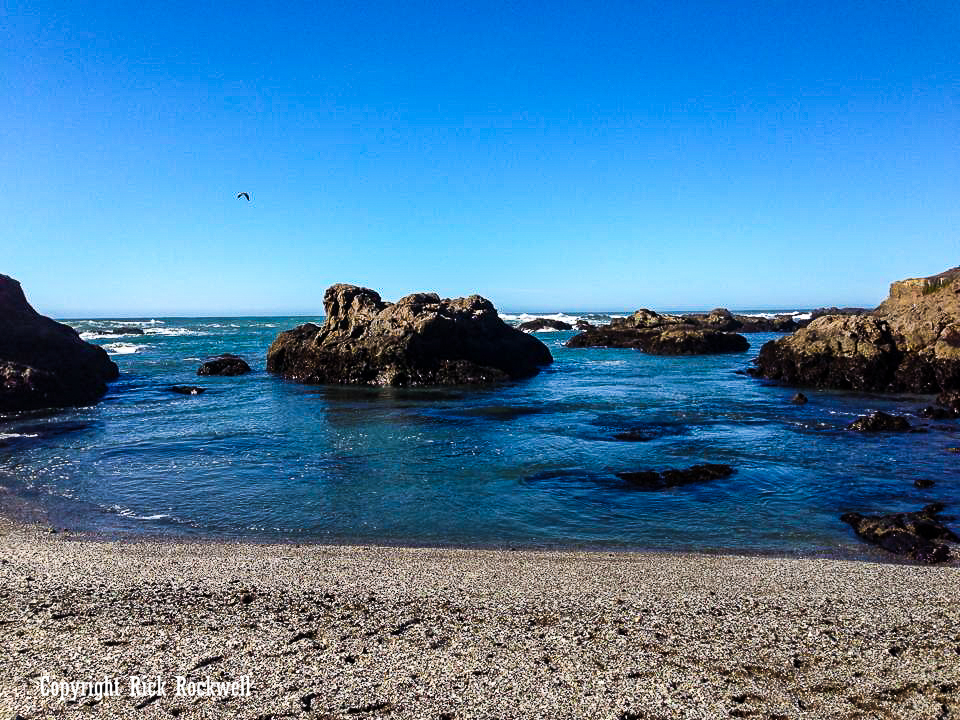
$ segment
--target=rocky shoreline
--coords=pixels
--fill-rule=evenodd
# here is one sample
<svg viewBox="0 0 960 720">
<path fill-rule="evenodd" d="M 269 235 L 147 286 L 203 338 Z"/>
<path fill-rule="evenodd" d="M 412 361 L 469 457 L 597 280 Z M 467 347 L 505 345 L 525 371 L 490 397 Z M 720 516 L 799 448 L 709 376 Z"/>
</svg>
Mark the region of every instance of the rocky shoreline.
<svg viewBox="0 0 960 720">
<path fill-rule="evenodd" d="M 790 385 L 860 391 L 938 393 L 960 390 L 960 267 L 936 275 L 893 282 L 887 299 L 870 314 L 820 316 L 795 334 L 764 344 L 756 360 L 752 374 Z"/>
<path fill-rule="evenodd" d="M 108 542 L 46 532 L 0 520 L 2 625 L 7 660 L 0 665 L 0 709 L 6 717 L 205 718 L 460 718 L 483 717 L 645 718 L 790 717 L 949 717 L 960 710 L 960 606 L 954 600 L 960 569 L 829 560 L 668 554 L 500 551 L 204 543 Z M 120 678 L 124 689 L 119 696 L 65 702 L 38 692 L 43 672 L 55 680 Z M 176 675 L 193 682 L 251 680 L 250 697 L 177 697 L 172 690 Z M 167 693 L 131 697 L 126 687 L 131 676 L 168 679 Z"/>
</svg>

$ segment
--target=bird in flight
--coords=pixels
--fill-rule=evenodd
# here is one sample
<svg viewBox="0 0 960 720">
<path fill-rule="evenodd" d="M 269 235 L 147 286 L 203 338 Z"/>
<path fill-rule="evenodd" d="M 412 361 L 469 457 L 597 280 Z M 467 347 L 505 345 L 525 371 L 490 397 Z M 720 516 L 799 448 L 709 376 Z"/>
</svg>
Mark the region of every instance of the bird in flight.
<svg viewBox="0 0 960 720">
<path fill-rule="evenodd" d="M 237 199 L 240 199 L 241 197 L 245 198 L 248 202 L 250 201 L 250 197 L 249 193 L 245 192 L 241 192 L 237 194 Z"/>
</svg>

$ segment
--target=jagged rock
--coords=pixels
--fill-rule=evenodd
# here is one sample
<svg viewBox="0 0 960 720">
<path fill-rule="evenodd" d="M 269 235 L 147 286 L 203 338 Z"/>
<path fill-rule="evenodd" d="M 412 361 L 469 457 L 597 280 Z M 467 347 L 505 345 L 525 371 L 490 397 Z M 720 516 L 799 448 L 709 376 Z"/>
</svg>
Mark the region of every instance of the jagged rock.
<svg viewBox="0 0 960 720">
<path fill-rule="evenodd" d="M 790 336 L 769 342 L 762 346 L 753 373 L 791 385 L 870 391 L 888 389 L 893 382 L 901 358 L 889 327 L 883 320 L 870 316 L 823 316 Z"/>
<path fill-rule="evenodd" d="M 903 432 L 912 429 L 909 423 L 904 417 L 891 415 L 881 411 L 877 411 L 869 415 L 862 416 L 847 426 L 847 429 L 862 432 Z"/>
<path fill-rule="evenodd" d="M 841 520 L 851 525 L 859 537 L 893 553 L 910 556 L 919 561 L 927 563 L 942 562 L 950 558 L 950 548 L 945 542 L 956 542 L 960 540 L 938 517 L 943 508 L 942 504 L 936 503 L 924 507 L 921 511 L 874 516 L 866 516 L 853 512 L 842 515 Z"/>
<path fill-rule="evenodd" d="M 595 347 L 631 348 L 655 355 L 691 355 L 742 352 L 749 348 L 749 344 L 743 336 L 731 333 L 691 328 L 686 326 L 669 325 L 663 328 L 649 328 L 613 327 L 609 325 L 586 331 L 570 339 L 565 345 L 572 348 Z"/>
<path fill-rule="evenodd" d="M 102 348 L 83 341 L 74 329 L 39 314 L 29 305 L 18 282 L 5 275 L 0 275 L 0 412 L 5 412 L 93 404 L 105 394 L 108 382 L 119 377 L 118 369 Z"/>
<path fill-rule="evenodd" d="M 869 314 L 873 311 L 867 308 L 849 307 L 840 308 L 836 307 L 830 307 L 826 308 L 816 308 L 811 313 L 811 321 L 820 317 L 828 315 L 860 315 Z"/>
<path fill-rule="evenodd" d="M 546 330 L 563 331 L 574 329 L 571 324 L 558 320 L 547 318 L 537 318 L 531 321 L 525 322 L 519 325 L 518 329 L 528 333 Z"/>
<path fill-rule="evenodd" d="M 170 392 L 186 395 L 198 395 L 205 392 L 205 388 L 193 386 L 181 386 L 171 386 L 169 389 Z"/>
<path fill-rule="evenodd" d="M 723 464 L 698 464 L 686 469 L 669 469 L 661 472 L 655 471 L 623 472 L 617 473 L 617 477 L 627 482 L 633 488 L 650 491 L 712 480 L 727 477 L 733 474 L 734 470 L 731 466 Z"/>
<path fill-rule="evenodd" d="M 570 339 L 565 345 L 572 348 L 596 347 L 631 348 L 655 355 L 685 355 L 742 352 L 749 348 L 749 343 L 740 335 L 713 329 L 685 316 L 663 315 L 647 309 L 641 309 L 626 318 L 615 318 L 609 325 L 590 328 Z M 718 310 L 712 313 L 718 323 L 722 324 L 723 314 Z"/>
<path fill-rule="evenodd" d="M 225 353 L 210 359 L 204 362 L 197 371 L 197 376 L 236 376 L 251 372 L 251 368 L 242 357 L 229 353 Z"/>
<path fill-rule="evenodd" d="M 808 398 L 803 393 L 797 392 L 791 399 L 791 403 L 799 405 L 805 404 L 808 402 Z"/>
<path fill-rule="evenodd" d="M 771 317 L 747 315 L 735 315 L 725 308 L 718 308 L 705 315 L 701 314 L 690 314 L 679 316 L 685 321 L 699 326 L 727 332 L 749 333 L 772 332 L 791 332 L 806 324 L 806 321 L 797 321 L 792 315 L 779 315 Z"/>
<path fill-rule="evenodd" d="M 754 374 L 790 384 L 853 390 L 926 393 L 960 389 L 960 267 L 932 277 L 900 281 L 892 284 L 889 297 L 870 315 L 831 315 L 819 317 L 793 335 L 770 342 L 763 346 L 757 359 Z"/>
<path fill-rule="evenodd" d="M 433 293 L 419 293 L 406 296 L 395 303 L 384 302 L 374 290 L 339 283 L 327 289 L 324 298 L 326 317 L 324 325 L 307 324 L 278 335 L 268 351 L 267 371 L 301 382 L 376 385 L 451 385 L 487 383 L 533 376 L 553 359 L 547 347 L 537 339 L 504 323 L 488 300 L 476 295 L 464 298 L 444 299 Z"/>
</svg>

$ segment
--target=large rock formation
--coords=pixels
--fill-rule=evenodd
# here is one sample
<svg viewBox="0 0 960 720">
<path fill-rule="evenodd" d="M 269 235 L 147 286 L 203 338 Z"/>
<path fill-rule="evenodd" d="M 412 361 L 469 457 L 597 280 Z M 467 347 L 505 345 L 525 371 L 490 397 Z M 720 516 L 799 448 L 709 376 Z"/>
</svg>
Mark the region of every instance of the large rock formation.
<svg viewBox="0 0 960 720">
<path fill-rule="evenodd" d="M 753 374 L 795 385 L 874 391 L 931 393 L 960 388 L 960 267 L 928 278 L 903 280 L 892 284 L 889 297 L 869 315 L 821 316 L 794 334 L 765 344 L 761 349 Z"/>
<path fill-rule="evenodd" d="M 267 356 L 267 370 L 300 382 L 403 386 L 478 384 L 532 376 L 553 360 L 547 347 L 535 338 L 504 323 L 488 300 L 476 295 L 465 298 L 443 299 L 433 293 L 411 294 L 394 303 L 383 302 L 374 290 L 338 283 L 327 289 L 324 298 L 326 318 L 323 326 L 307 324 L 282 333 L 272 343 Z"/>
<path fill-rule="evenodd" d="M 663 315 L 647 309 L 640 309 L 627 318 L 615 318 L 609 325 L 590 328 L 570 339 L 566 345 L 571 348 L 598 347 L 632 348 L 655 355 L 687 355 L 743 352 L 749 348 L 749 344 L 743 336 L 711 327 L 708 323 L 689 319 L 693 316 Z M 722 325 L 722 317 L 715 311 L 709 316 L 716 318 L 715 325 Z"/>
<path fill-rule="evenodd" d="M 37 313 L 28 303 L 19 283 L 8 276 L 0 275 L 0 412 L 6 412 L 91 404 L 100 399 L 107 390 L 106 383 L 118 377 L 118 369 L 102 348 L 82 341 L 74 329 Z"/>
</svg>

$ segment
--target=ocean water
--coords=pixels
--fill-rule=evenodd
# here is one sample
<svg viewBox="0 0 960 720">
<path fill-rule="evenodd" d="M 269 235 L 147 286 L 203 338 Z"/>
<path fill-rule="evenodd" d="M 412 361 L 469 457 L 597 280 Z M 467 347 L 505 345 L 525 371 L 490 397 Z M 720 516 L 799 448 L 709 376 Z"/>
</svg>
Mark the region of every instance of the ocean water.
<svg viewBox="0 0 960 720">
<path fill-rule="evenodd" d="M 916 509 L 935 500 L 957 507 L 960 496 L 959 456 L 947 450 L 960 445 L 959 422 L 910 419 L 923 433 L 863 435 L 843 429 L 857 415 L 877 409 L 908 414 L 932 398 L 807 391 L 808 405 L 791 405 L 793 391 L 738 374 L 774 334 L 748 335 L 749 352 L 722 356 L 665 358 L 622 349 L 566 349 L 570 332 L 539 333 L 556 360 L 534 379 L 478 389 L 400 389 L 302 386 L 265 373 L 265 353 L 276 333 L 316 317 L 69 320 L 88 340 L 106 347 L 122 371 L 103 402 L 94 407 L 0 419 L 0 480 L 7 502 L 41 508 L 55 525 L 82 531 L 264 540 L 779 553 L 890 558 L 858 540 L 839 518 L 844 511 L 885 512 Z M 731 464 L 737 471 L 729 478 L 656 492 L 634 490 L 616 478 L 619 471 L 683 467 L 704 462 Z M 224 351 L 244 355 L 254 372 L 238 378 L 196 377 L 201 360 Z M 143 336 L 102 336 L 97 327 L 142 326 Z M 187 397 L 168 392 L 174 383 L 204 386 L 205 394 Z M 613 440 L 615 433 L 640 429 L 651 438 L 643 443 Z M 915 489 L 918 477 L 936 481 L 932 489 Z M 518 313 L 503 316 L 515 324 L 531 317 Z"/>
</svg>

